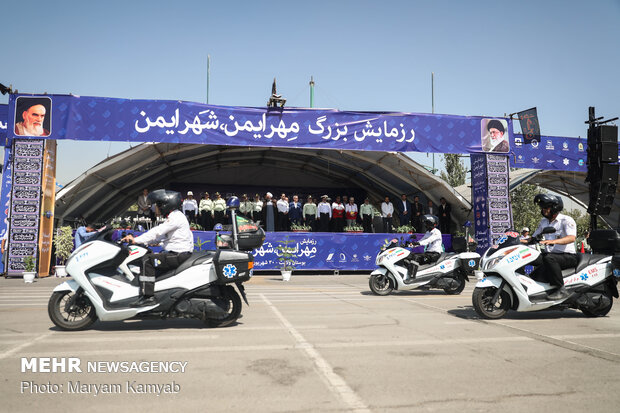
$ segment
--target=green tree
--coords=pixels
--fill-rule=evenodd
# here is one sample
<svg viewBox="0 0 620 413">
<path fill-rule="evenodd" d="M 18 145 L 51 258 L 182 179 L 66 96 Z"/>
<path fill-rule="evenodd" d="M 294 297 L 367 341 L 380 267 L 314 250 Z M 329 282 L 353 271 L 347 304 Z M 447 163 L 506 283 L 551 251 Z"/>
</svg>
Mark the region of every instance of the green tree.
<svg viewBox="0 0 620 413">
<path fill-rule="evenodd" d="M 520 232 L 523 227 L 528 227 L 530 230 L 530 234 L 532 234 L 538 225 L 541 218 L 540 210 L 533 202 L 535 195 L 542 193 L 546 193 L 547 191 L 535 185 L 526 184 L 522 184 L 510 192 L 513 220 L 513 225 L 514 229 Z"/>
<path fill-rule="evenodd" d="M 444 154 L 443 157 L 446 171 L 441 171 L 440 177 L 450 185 L 453 187 L 456 187 L 462 185 L 466 182 L 466 178 L 467 170 L 464 163 L 460 160 L 460 156 L 457 154 Z"/>
</svg>

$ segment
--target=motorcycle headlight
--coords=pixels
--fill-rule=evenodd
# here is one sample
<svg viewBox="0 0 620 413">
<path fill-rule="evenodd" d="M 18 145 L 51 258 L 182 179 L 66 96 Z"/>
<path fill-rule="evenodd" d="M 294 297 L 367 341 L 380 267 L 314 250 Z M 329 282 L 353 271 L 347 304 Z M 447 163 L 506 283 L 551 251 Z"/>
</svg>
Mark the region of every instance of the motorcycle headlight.
<svg viewBox="0 0 620 413">
<path fill-rule="evenodd" d="M 383 258 L 381 255 L 378 255 L 376 258 L 376 265 L 381 265 Z"/>
<path fill-rule="evenodd" d="M 485 270 L 489 270 L 496 266 L 505 256 L 511 253 L 517 249 L 519 247 L 514 247 L 516 248 L 510 248 L 503 251 L 502 251 L 500 256 L 493 258 L 486 262 L 483 269 Z"/>
<path fill-rule="evenodd" d="M 505 258 L 502 255 L 501 257 L 497 257 L 490 260 L 485 263 L 485 270 L 491 269 L 503 258 Z"/>
</svg>

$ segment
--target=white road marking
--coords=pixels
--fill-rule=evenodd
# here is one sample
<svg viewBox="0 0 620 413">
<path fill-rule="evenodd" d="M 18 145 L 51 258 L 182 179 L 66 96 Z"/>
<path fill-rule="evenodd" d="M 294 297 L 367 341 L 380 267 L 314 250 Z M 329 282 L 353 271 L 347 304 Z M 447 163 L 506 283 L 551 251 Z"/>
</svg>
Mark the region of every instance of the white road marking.
<svg viewBox="0 0 620 413">
<path fill-rule="evenodd" d="M 311 343 L 308 342 L 299 332 L 264 295 L 261 294 L 261 298 L 270 308 L 284 326 L 293 337 L 300 347 L 312 361 L 319 372 L 327 382 L 334 393 L 348 406 L 355 412 L 370 412 L 370 410 L 360 397 L 351 389 L 342 377 L 335 373 L 333 369 L 325 359 L 320 354 Z"/>
</svg>

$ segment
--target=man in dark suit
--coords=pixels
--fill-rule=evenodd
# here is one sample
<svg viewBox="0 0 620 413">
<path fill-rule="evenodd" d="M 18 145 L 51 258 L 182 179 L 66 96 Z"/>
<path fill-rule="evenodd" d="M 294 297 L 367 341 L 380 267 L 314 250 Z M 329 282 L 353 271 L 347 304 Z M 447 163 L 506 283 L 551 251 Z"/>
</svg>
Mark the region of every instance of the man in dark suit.
<svg viewBox="0 0 620 413">
<path fill-rule="evenodd" d="M 445 198 L 441 197 L 440 200 L 440 204 L 438 208 L 439 212 L 440 229 L 443 234 L 450 234 L 451 214 L 451 206 L 447 203 Z"/>
<path fill-rule="evenodd" d="M 398 212 L 399 216 L 400 226 L 408 225 L 410 223 L 412 214 L 411 213 L 411 203 L 407 199 L 406 194 L 401 194 L 401 198 L 399 201 L 395 202 L 395 206 Z"/>
<path fill-rule="evenodd" d="M 424 229 L 422 227 L 422 217 L 425 213 L 424 206 L 420 203 L 419 196 L 415 196 L 414 201 L 411 207 L 412 213 L 411 220 L 412 224 L 416 231 L 421 233 Z"/>
</svg>

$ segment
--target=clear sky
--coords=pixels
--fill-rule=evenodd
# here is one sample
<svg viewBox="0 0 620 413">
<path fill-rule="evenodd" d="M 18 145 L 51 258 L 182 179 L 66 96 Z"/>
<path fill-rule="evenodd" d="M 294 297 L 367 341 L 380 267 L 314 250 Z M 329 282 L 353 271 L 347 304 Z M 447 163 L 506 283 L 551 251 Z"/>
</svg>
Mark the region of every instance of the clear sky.
<svg viewBox="0 0 620 413">
<path fill-rule="evenodd" d="M 287 106 L 309 107 L 309 77 L 315 80 L 315 107 L 368 111 L 431 112 L 431 72 L 435 73 L 435 112 L 448 114 L 498 116 L 537 106 L 542 134 L 562 136 L 585 136 L 588 106 L 595 106 L 599 116 L 611 117 L 620 116 L 620 0 L 420 1 L 181 1 L 52 1 L 4 2 L 0 7 L 3 18 L 0 27 L 2 42 L 0 81 L 26 93 L 47 93 L 150 99 L 165 99 L 207 102 L 207 54 L 211 55 L 210 104 L 238 106 L 265 106 L 275 76 L 279 92 L 287 99 Z M 60 141 L 57 172 L 58 182 L 65 184 L 106 157 L 130 147 L 126 144 L 93 143 Z M 414 158 L 428 166 L 432 159 L 421 153 Z M 0 103 L 8 103 L 8 96 L 0 96 Z"/>
</svg>

